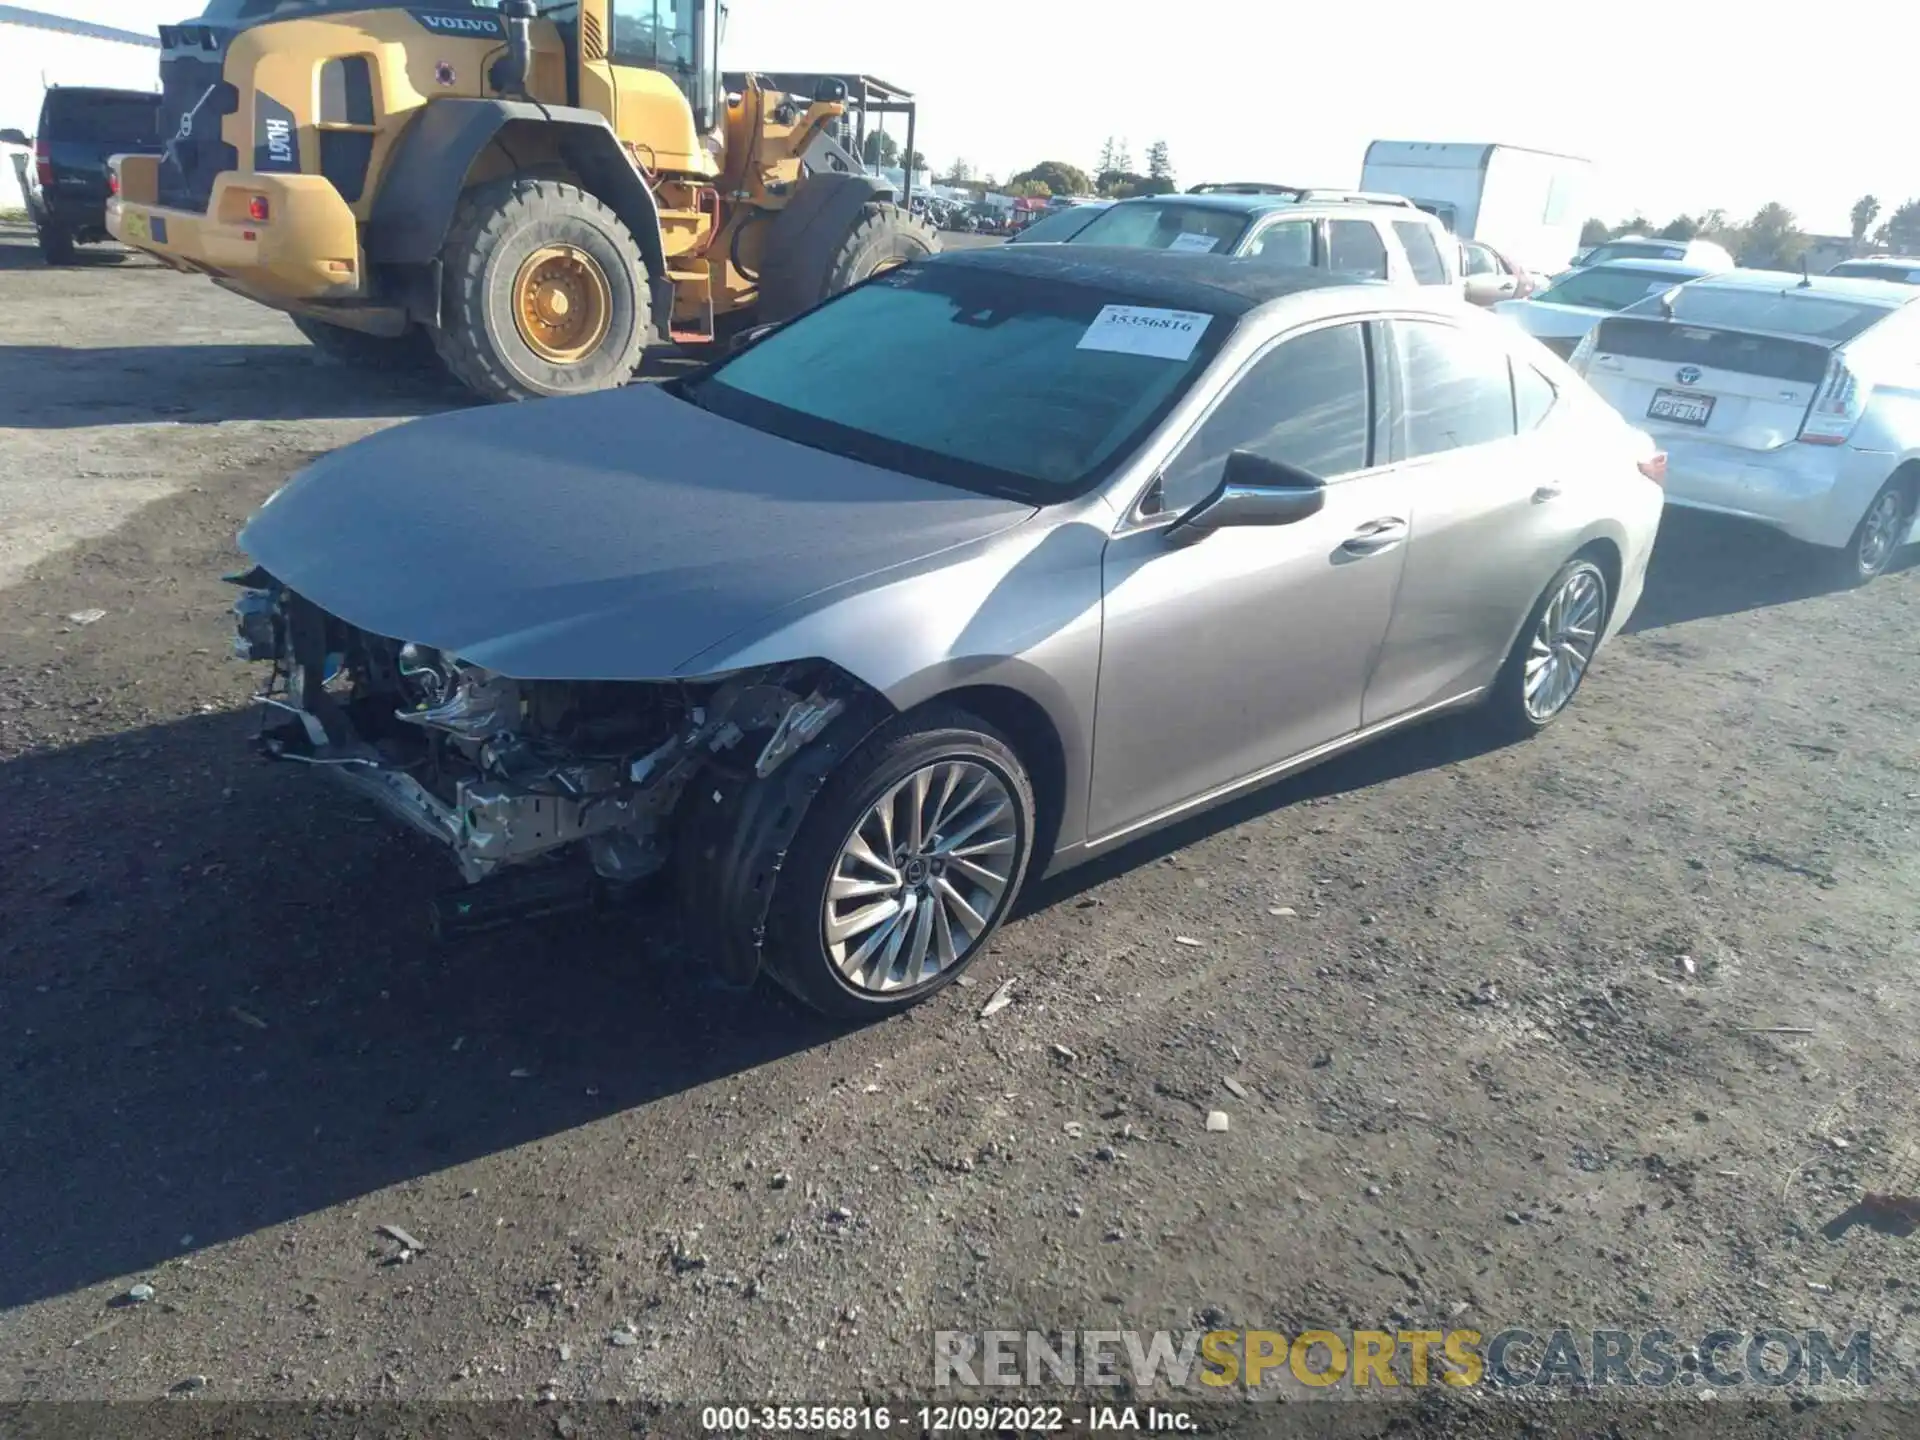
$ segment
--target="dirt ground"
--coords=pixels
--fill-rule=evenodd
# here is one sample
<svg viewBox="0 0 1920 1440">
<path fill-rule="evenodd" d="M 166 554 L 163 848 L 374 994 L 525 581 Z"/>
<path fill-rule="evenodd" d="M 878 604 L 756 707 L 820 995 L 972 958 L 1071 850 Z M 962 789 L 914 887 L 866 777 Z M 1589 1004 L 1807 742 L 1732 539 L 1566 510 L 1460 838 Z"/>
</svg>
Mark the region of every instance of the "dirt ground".
<svg viewBox="0 0 1920 1440">
<path fill-rule="evenodd" d="M 1800 550 L 1759 530 L 1670 516 L 1641 609 L 1562 723 L 1529 745 L 1486 751 L 1454 721 L 1374 746 L 1038 892 L 961 988 L 896 1021 L 837 1031 L 770 994 L 714 995 L 664 914 L 560 922 L 435 947 L 423 901 L 453 876 L 432 848 L 247 750 L 249 672 L 227 659 L 232 538 L 243 517 L 308 456 L 458 397 L 321 367 L 284 319 L 134 258 L 45 272 L 16 226 L 0 236 L 0 1400 L 156 1397 L 197 1376 L 222 1399 L 493 1397 L 840 1400 L 927 1388 L 934 1329 L 1430 1328 L 1872 1328 L 1875 1389 L 1915 1394 L 1920 1238 L 1856 1209 L 1864 1192 L 1920 1192 L 1915 1063 L 1920 917 L 1920 575 L 1909 569 L 1856 593 L 1823 593 Z M 1013 1003 L 982 1020 L 987 996 L 1010 979 Z"/>
</svg>

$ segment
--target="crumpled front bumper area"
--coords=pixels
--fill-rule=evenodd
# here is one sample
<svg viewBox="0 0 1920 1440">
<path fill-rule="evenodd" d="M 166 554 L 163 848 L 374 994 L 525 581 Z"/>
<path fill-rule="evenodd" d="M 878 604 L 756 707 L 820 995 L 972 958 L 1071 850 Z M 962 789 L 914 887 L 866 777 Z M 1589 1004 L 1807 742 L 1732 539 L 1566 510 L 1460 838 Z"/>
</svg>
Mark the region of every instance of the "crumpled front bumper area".
<svg viewBox="0 0 1920 1440">
<path fill-rule="evenodd" d="M 834 693 L 834 673 L 751 673 L 698 685 L 519 682 L 414 646 L 363 635 L 257 572 L 234 579 L 247 587 L 234 604 L 236 658 L 272 664 L 273 676 L 258 698 L 263 708 L 258 745 L 269 757 L 322 770 L 409 828 L 447 847 L 465 880 L 478 883 L 505 867 L 561 857 L 584 860 L 601 880 L 631 883 L 665 864 L 667 824 L 690 780 L 715 765 L 760 780 L 772 775 L 842 712 L 849 697 Z M 594 691 L 601 708 L 593 753 L 571 753 L 554 737 L 536 734 L 539 714 L 571 706 L 570 691 Z"/>
</svg>

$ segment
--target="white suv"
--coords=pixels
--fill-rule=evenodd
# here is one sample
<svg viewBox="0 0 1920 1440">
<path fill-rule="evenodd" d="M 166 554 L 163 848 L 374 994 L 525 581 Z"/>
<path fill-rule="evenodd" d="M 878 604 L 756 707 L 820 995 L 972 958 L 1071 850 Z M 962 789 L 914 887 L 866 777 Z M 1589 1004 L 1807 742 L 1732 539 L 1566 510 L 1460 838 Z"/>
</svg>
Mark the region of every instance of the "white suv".
<svg viewBox="0 0 1920 1440">
<path fill-rule="evenodd" d="M 1308 189 L 1260 183 L 1200 185 L 1186 193 L 1136 197 L 1116 202 L 1066 242 L 1070 244 L 1217 253 L 1288 266 L 1327 270 L 1344 276 L 1462 291 L 1460 244 L 1437 219 L 1400 197 L 1349 191 Z"/>
</svg>

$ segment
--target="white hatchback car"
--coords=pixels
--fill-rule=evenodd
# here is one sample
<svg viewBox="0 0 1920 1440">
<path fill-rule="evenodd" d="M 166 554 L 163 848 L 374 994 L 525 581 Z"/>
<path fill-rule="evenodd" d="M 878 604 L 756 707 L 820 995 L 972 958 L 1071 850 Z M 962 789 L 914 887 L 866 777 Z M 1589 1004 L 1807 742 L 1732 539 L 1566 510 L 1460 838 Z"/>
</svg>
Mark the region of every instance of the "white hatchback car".
<svg viewBox="0 0 1920 1440">
<path fill-rule="evenodd" d="M 1920 288 L 1875 280 L 1793 276 L 1747 269 L 1694 280 L 1602 321 L 1575 350 L 1570 362 L 1627 420 L 1648 432 L 1667 452 L 1666 496 L 1670 503 L 1761 521 L 1798 539 L 1839 552 L 1841 580 L 1861 584 L 1888 569 L 1900 547 L 1920 537 Z"/>
</svg>

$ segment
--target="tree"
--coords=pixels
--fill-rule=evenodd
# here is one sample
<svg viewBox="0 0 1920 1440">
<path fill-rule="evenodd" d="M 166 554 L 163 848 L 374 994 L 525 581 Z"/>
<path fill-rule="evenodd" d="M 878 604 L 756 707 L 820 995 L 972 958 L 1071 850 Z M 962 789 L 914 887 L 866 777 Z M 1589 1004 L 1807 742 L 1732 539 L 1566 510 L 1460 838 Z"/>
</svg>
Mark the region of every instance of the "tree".
<svg viewBox="0 0 1920 1440">
<path fill-rule="evenodd" d="M 1605 221 L 1597 218 L 1590 218 L 1582 225 L 1578 243 L 1581 248 L 1589 248 L 1602 243 L 1611 237 L 1612 231 Z"/>
<path fill-rule="evenodd" d="M 1156 140 L 1149 147 L 1147 153 L 1148 174 L 1151 179 L 1168 181 L 1168 189 L 1172 188 L 1174 173 L 1167 144 L 1164 140 Z"/>
<path fill-rule="evenodd" d="M 1043 180 L 1030 179 L 1017 179 L 1009 183 L 1005 192 L 1017 198 L 1049 198 L 1053 192 Z"/>
<path fill-rule="evenodd" d="M 1907 254 L 1920 253 L 1920 200 L 1909 200 L 1895 209 L 1879 229 L 1876 236 L 1880 243 L 1896 253 Z"/>
<path fill-rule="evenodd" d="M 930 170 L 930 164 L 924 153 L 916 150 L 912 154 L 911 168 L 916 174 Z"/>
<path fill-rule="evenodd" d="M 1657 238 L 1685 242 L 1696 238 L 1699 232 L 1699 221 L 1688 215 L 1682 214 L 1677 216 L 1656 232 Z"/>
<path fill-rule="evenodd" d="M 1119 151 L 1114 138 L 1110 135 L 1103 143 L 1097 164 L 1096 173 L 1103 174 L 1116 170 Z"/>
<path fill-rule="evenodd" d="M 1798 260 L 1811 242 L 1799 228 L 1793 212 L 1777 202 L 1769 202 L 1758 210 L 1746 228 L 1745 244 L 1739 257 L 1742 264 L 1752 267 L 1770 269 L 1790 269 Z"/>
<path fill-rule="evenodd" d="M 960 186 L 970 183 L 973 178 L 972 166 L 965 158 L 956 158 L 945 175 L 935 177 L 937 183 Z"/>
<path fill-rule="evenodd" d="M 1856 243 L 1864 240 L 1880 212 L 1881 206 L 1877 198 L 1868 193 L 1856 201 L 1851 208 L 1850 214 L 1851 234 Z"/>
<path fill-rule="evenodd" d="M 1126 138 L 1122 136 L 1114 152 L 1112 167 L 1117 170 L 1130 173 L 1134 170 L 1129 143 Z"/>
<path fill-rule="evenodd" d="M 1631 235 L 1649 235 L 1655 227 L 1645 215 L 1636 212 L 1634 216 L 1618 225 L 1612 232 L 1615 237 Z"/>
<path fill-rule="evenodd" d="M 900 148 L 897 141 L 883 130 L 874 130 L 867 135 L 862 150 L 862 161 L 871 168 L 891 168 L 897 165 L 900 159 Z"/>
<path fill-rule="evenodd" d="M 1048 193 L 1056 195 L 1083 195 L 1092 193 L 1092 182 L 1083 170 L 1064 161 L 1047 160 L 1012 176 L 1008 184 L 1017 185 L 1024 181 L 1038 181 L 1047 187 Z"/>
</svg>

